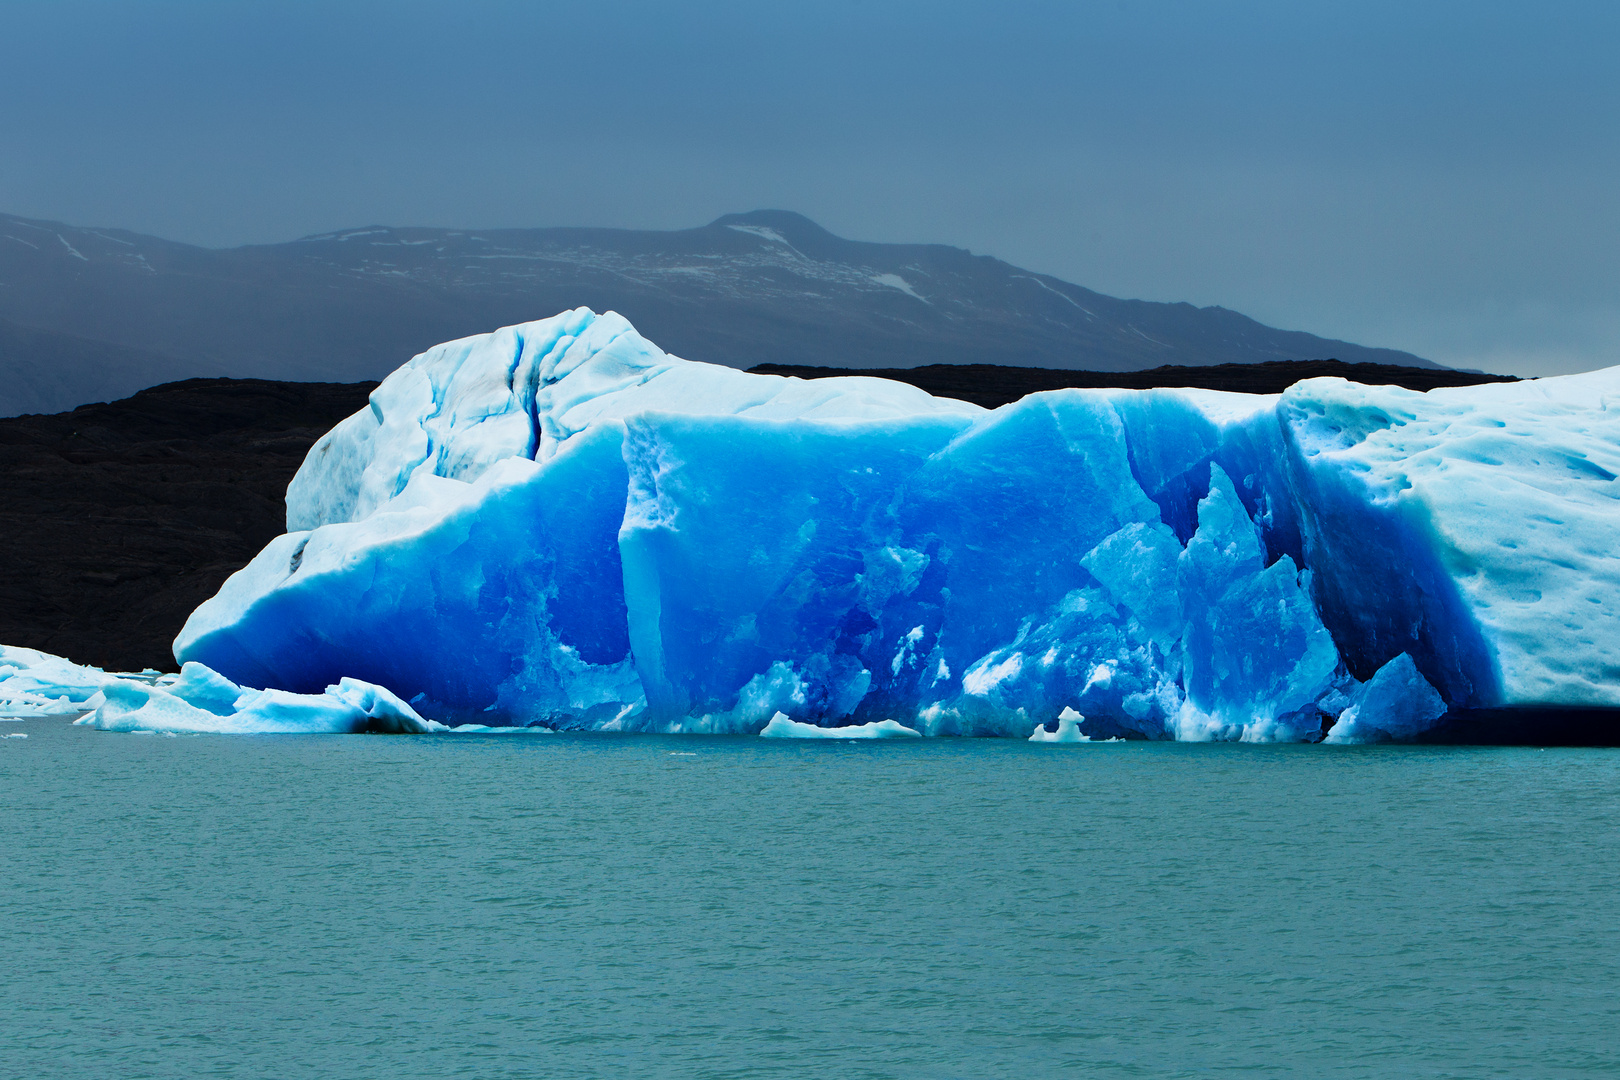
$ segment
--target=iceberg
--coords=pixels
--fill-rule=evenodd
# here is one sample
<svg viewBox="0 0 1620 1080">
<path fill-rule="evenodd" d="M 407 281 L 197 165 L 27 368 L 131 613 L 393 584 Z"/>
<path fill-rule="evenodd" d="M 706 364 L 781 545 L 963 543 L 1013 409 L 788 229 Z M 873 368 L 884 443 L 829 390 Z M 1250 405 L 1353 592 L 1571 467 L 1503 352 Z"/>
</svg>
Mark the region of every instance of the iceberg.
<svg viewBox="0 0 1620 1080">
<path fill-rule="evenodd" d="M 1316 378 L 1269 397 L 1194 390 L 1061 390 L 989 411 L 881 379 L 759 376 L 666 355 L 617 314 L 580 310 L 431 348 L 388 377 L 359 411 L 317 442 L 287 492 L 288 530 L 195 611 L 174 644 L 177 659 L 267 696 L 230 702 L 246 725 L 400 724 L 432 715 L 441 726 L 753 734 L 891 723 L 927 735 L 1029 736 L 1068 710 L 1084 716 L 1056 733 L 1216 741 L 1416 739 L 1459 716 L 1502 709 L 1620 709 L 1620 484 L 1620 371 L 1418 393 Z M 104 723 L 175 708 L 120 688 Z M 297 709 L 281 694 L 332 700 Z"/>
<path fill-rule="evenodd" d="M 807 739 L 880 739 L 921 737 L 921 733 L 889 719 L 862 724 L 825 727 L 794 721 L 781 712 L 777 712 L 760 733 L 761 737 Z"/>
<path fill-rule="evenodd" d="M 1069 707 L 1065 707 L 1057 718 L 1057 729 L 1049 732 L 1043 724 L 1036 726 L 1027 741 L 1041 743 L 1084 743 L 1094 741 L 1082 732 L 1081 725 L 1086 717 Z"/>
</svg>

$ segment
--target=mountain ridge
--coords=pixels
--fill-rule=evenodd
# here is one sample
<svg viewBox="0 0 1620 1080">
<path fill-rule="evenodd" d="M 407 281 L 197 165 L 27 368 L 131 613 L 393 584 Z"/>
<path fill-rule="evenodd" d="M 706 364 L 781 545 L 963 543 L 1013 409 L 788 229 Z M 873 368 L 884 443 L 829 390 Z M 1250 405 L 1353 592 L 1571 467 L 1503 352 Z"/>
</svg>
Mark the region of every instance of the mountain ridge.
<svg viewBox="0 0 1620 1080">
<path fill-rule="evenodd" d="M 312 235 L 283 243 L 207 249 L 115 228 L 85 228 L 0 214 L 0 318 L 28 330 L 106 344 L 102 377 L 84 374 L 83 345 L 43 341 L 29 363 L 62 372 L 49 396 L 19 400 L 14 357 L 0 356 L 0 415 L 66 408 L 136 389 L 126 374 L 141 362 L 164 370 L 153 382 L 214 375 L 308 381 L 347 381 L 378 378 L 432 344 L 582 306 L 621 312 L 647 337 L 676 355 L 745 369 L 762 363 L 866 369 L 976 363 L 1072 370 L 1108 371 L 1323 358 L 1411 367 L 1439 367 L 1418 357 L 1269 327 L 1225 308 L 1115 298 L 984 255 L 941 244 L 887 244 L 844 239 L 792 210 L 723 215 L 705 226 L 669 231 L 572 227 L 479 230 L 375 225 Z M 74 368 L 52 358 L 77 355 Z"/>
</svg>

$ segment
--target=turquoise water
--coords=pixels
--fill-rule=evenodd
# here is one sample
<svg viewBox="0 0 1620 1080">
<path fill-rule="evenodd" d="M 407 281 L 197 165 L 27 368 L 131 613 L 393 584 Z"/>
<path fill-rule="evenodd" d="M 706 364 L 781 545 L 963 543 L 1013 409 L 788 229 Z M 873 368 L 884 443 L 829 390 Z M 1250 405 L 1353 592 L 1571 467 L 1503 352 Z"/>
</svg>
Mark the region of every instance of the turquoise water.
<svg viewBox="0 0 1620 1080">
<path fill-rule="evenodd" d="M 132 737 L 36 721 L 3 727 L 31 738 L 0 740 L 4 936 L 0 972 L 0 1072 L 21 1077 L 1333 1077 L 1615 1077 L 1620 1063 L 1620 751 L 1116 744 L 1062 747 L 978 739 L 835 744 L 732 738 L 585 736 L 401 737 Z"/>
</svg>

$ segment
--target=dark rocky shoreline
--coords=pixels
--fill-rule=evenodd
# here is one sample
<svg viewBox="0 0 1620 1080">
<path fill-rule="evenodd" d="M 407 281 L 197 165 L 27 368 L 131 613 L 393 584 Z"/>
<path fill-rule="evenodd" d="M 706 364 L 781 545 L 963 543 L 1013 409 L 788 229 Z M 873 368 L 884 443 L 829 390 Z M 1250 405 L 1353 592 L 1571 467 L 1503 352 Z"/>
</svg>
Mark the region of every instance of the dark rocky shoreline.
<svg viewBox="0 0 1620 1080">
<path fill-rule="evenodd" d="M 0 418 L 0 643 L 35 648 L 112 670 L 174 669 L 170 645 L 189 613 L 270 540 L 285 530 L 285 488 L 313 442 L 339 420 L 363 407 L 374 383 L 338 384 L 195 378 L 148 389 L 118 402 L 86 405 L 67 413 Z"/>
<path fill-rule="evenodd" d="M 284 491 L 312 443 L 335 423 L 364 406 L 374 383 L 309 383 L 227 379 L 194 379 L 150 388 L 121 401 L 83 406 L 68 413 L 0 418 L 0 643 L 35 648 L 112 670 L 173 669 L 170 644 L 191 611 L 284 528 Z M 1108 373 L 970 365 L 879 372 L 761 366 L 756 371 L 817 377 L 847 373 L 898 378 L 933 392 L 994 407 L 1032 392 L 1068 386 L 1107 387 L 1194 386 L 1273 393 L 1302 378 L 1330 375 L 1415 388 L 1499 381 L 1500 377 L 1432 369 L 1311 361 Z"/>
<path fill-rule="evenodd" d="M 1042 368 L 939 364 L 907 369 L 847 369 L 765 364 L 749 368 L 750 372 L 813 378 L 841 376 L 873 376 L 907 382 L 938 396 L 951 397 L 992 408 L 1014 401 L 1026 394 L 1065 388 L 1138 388 L 1183 387 L 1258 394 L 1279 393 L 1300 380 L 1321 377 L 1336 377 L 1371 385 L 1398 385 L 1418 392 L 1443 387 L 1518 381 L 1516 377 L 1444 369 L 1347 362 L 1329 359 L 1188 367 L 1168 366 L 1133 372 L 1066 371 Z"/>
</svg>

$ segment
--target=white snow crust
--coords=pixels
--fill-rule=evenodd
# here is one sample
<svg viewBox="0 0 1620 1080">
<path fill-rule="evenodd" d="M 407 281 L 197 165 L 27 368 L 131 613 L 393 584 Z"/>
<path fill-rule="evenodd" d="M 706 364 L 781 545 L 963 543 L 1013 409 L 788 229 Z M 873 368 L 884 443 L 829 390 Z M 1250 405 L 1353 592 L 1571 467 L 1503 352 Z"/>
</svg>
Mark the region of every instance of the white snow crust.
<svg viewBox="0 0 1620 1080">
<path fill-rule="evenodd" d="M 1432 390 L 1422 394 L 1395 387 L 1368 388 L 1338 380 L 1312 380 L 1310 394 L 1287 394 L 1281 408 L 1302 465 L 1328 489 L 1343 486 L 1377 513 L 1404 524 L 1432 554 L 1441 574 L 1459 592 L 1461 607 L 1477 625 L 1502 683 L 1491 696 L 1496 702 L 1616 707 L 1620 701 L 1620 483 L 1620 367 L 1595 372 L 1519 383 Z"/>
</svg>

